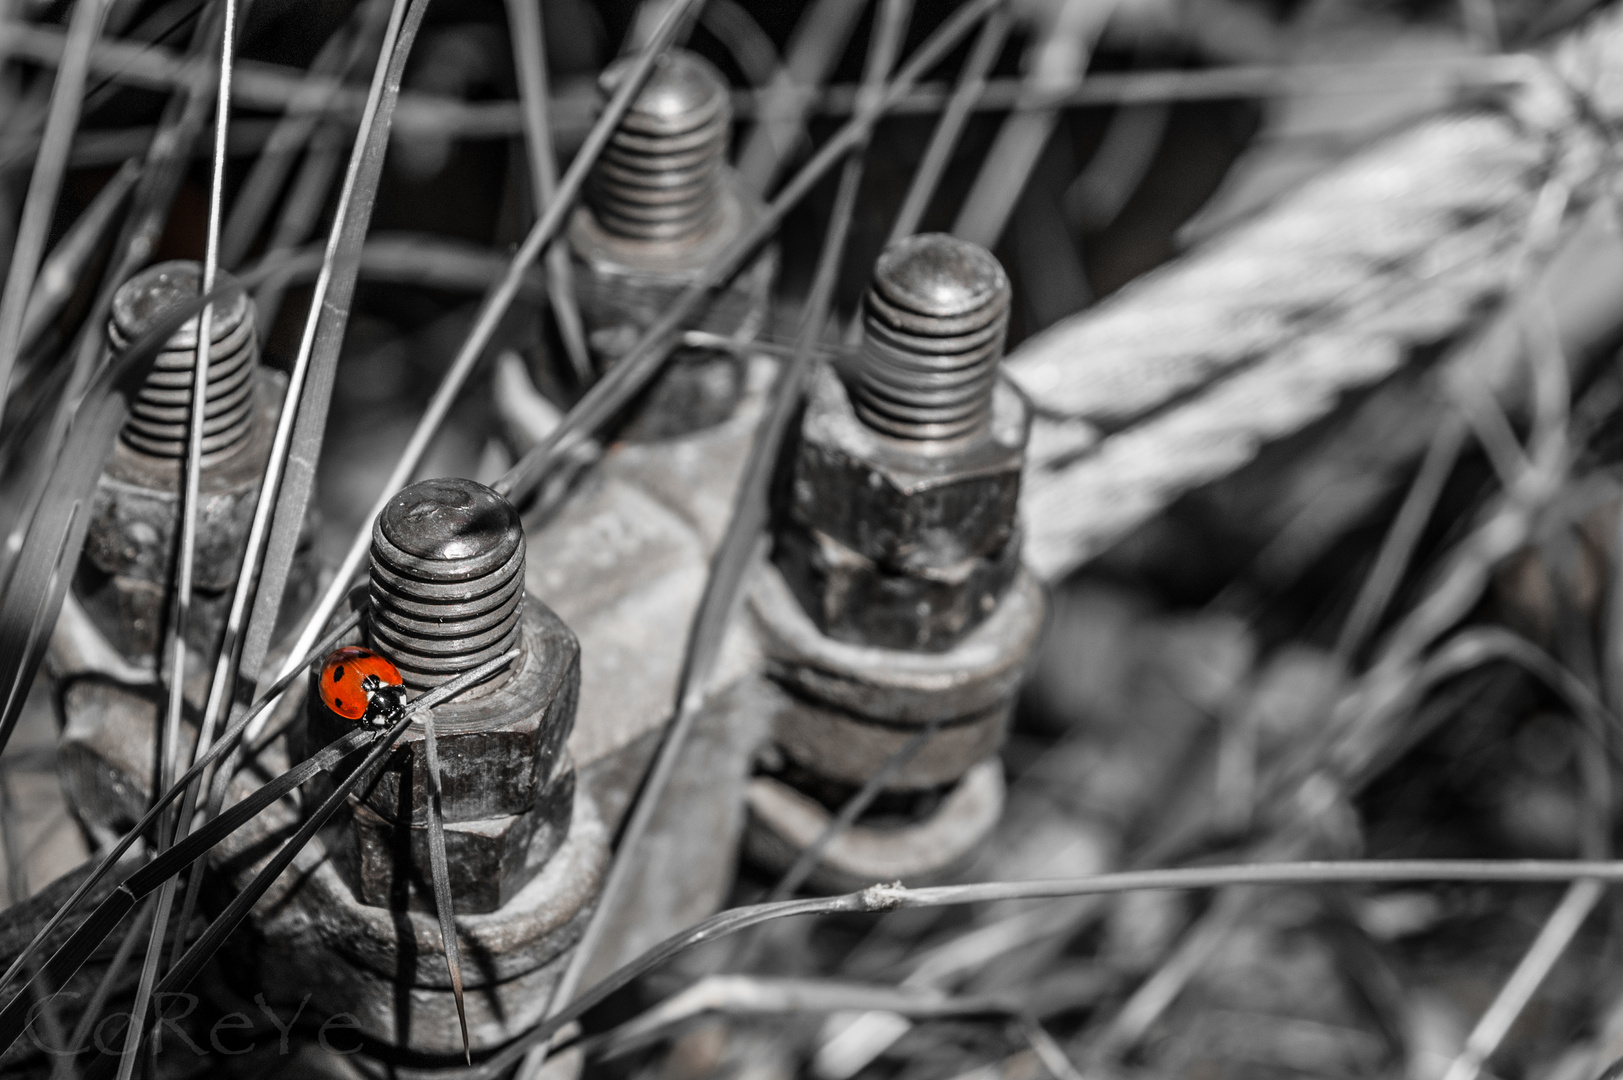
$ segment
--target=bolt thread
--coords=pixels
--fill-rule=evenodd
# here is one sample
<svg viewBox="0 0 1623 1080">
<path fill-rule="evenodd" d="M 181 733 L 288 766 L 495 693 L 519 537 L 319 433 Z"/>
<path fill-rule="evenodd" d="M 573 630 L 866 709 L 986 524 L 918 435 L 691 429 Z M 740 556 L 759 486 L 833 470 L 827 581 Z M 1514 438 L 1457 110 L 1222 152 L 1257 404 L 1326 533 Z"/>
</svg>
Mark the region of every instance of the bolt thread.
<svg viewBox="0 0 1623 1080">
<path fill-rule="evenodd" d="M 233 298 L 215 306 L 211 319 L 203 436 L 203 461 L 206 467 L 227 457 L 246 441 L 253 423 L 258 347 L 253 306 L 241 290 Z M 161 458 L 178 459 L 186 456 L 200 316 L 187 322 L 169 338 L 135 398 L 121 436 L 133 448 Z M 201 266 L 193 261 L 174 261 L 154 265 L 124 283 L 116 293 L 107 332 L 114 354 L 123 352 L 171 308 L 199 296 Z M 232 280 L 222 271 L 217 280 L 223 284 Z"/>
<path fill-rule="evenodd" d="M 719 204 L 722 174 L 729 145 L 731 112 L 727 85 L 720 74 L 707 60 L 677 49 L 662 59 L 616 130 L 590 176 L 587 199 L 601 227 L 613 235 L 633 240 L 676 241 L 699 234 L 709 225 Z M 611 87 L 623 70 L 611 68 L 604 81 Z"/>
<path fill-rule="evenodd" d="M 1010 296 L 1009 282 L 996 258 L 980 246 L 943 234 L 924 234 L 898 241 L 881 253 L 865 303 L 864 341 L 852 382 L 855 409 L 864 423 L 883 434 L 918 441 L 955 440 L 984 429 L 989 421 L 994 386 L 1006 336 Z"/>
<path fill-rule="evenodd" d="M 369 625 L 373 643 L 396 664 L 408 686 L 419 689 L 441 684 L 511 649 L 518 642 L 524 597 L 525 538 L 518 514 L 508 501 L 486 486 L 462 478 L 424 481 L 400 491 L 374 523 L 371 557 Z"/>
</svg>

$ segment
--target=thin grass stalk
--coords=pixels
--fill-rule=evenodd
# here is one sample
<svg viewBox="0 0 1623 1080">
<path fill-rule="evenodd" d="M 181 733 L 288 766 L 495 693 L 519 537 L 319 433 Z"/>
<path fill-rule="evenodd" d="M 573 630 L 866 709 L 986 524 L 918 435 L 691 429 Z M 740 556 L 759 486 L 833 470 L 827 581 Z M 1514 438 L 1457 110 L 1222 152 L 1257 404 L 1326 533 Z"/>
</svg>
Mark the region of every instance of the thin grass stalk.
<svg viewBox="0 0 1623 1080">
<path fill-rule="evenodd" d="M 45 132 L 30 180 L 3 292 L 0 296 L 0 414 L 3 408 L 21 345 L 25 315 L 48 237 L 80 112 L 93 46 L 106 11 L 106 0 L 77 0 L 68 28 L 65 48 L 53 89 Z"/>
<path fill-rule="evenodd" d="M 506 0 L 524 127 L 524 137 L 529 159 L 533 198 L 538 216 L 557 198 L 557 170 L 549 112 L 548 83 L 540 0 Z M 568 360 L 581 387 L 591 383 L 594 373 L 575 291 L 569 252 L 564 245 L 553 244 L 545 254 L 549 301 Z"/>
<path fill-rule="evenodd" d="M 328 39 L 309 66 L 305 92 L 290 101 L 286 112 L 277 122 L 236 197 L 222 235 L 220 262 L 233 267 L 241 264 L 258 235 L 276 195 L 280 192 L 297 156 L 314 134 L 346 72 L 361 58 L 362 37 L 355 13 L 348 22 L 340 26 Z M 377 5 L 369 4 L 357 10 L 369 12 Z"/>
<path fill-rule="evenodd" d="M 1335 654 L 1344 665 L 1350 663 L 1363 647 L 1378 624 L 1409 565 L 1410 561 L 1464 444 L 1465 426 L 1458 415 L 1451 412 L 1442 419 L 1429 444 L 1423 460 L 1398 512 L 1387 531 L 1374 564 L 1365 578 L 1336 642 Z"/>
<path fill-rule="evenodd" d="M 932 200 L 968 119 L 987 87 L 987 75 L 1003 50 L 1012 22 L 1007 10 L 999 9 L 987 18 L 932 134 L 930 142 L 910 181 L 909 188 L 886 241 L 887 246 L 915 233 Z"/>
<path fill-rule="evenodd" d="M 130 158 L 106 183 L 43 263 L 29 299 L 22 326 L 19 355 L 25 354 L 62 310 L 81 283 L 81 278 L 135 184 L 140 172 L 139 162 Z"/>
<path fill-rule="evenodd" d="M 1060 1045 L 1040 1022 L 1027 1013 L 1019 1018 L 1016 1026 L 1025 1038 L 1031 1050 L 1055 1080 L 1084 1080 L 1082 1076 Z"/>
<path fill-rule="evenodd" d="M 162 233 L 196 135 L 206 115 L 209 97 L 191 85 L 168 100 L 157 131 L 147 151 L 131 206 L 98 289 L 69 353 L 73 357 L 67 382 L 42 442 L 41 461 L 56 461 L 105 356 L 104 328 L 116 291 L 126 279 L 150 260 Z M 8 583 L 17 566 L 11 557 L 47 497 L 48 468 L 40 473 L 40 483 L 33 487 L 5 545 L 0 547 L 0 578 Z M 196 50 L 210 50 L 219 30 L 216 19 L 201 21 L 191 43 Z"/>
<path fill-rule="evenodd" d="M 211 358 L 213 304 L 206 301 L 198 317 L 186 455 L 182 465 L 179 495 L 179 538 L 167 639 L 168 672 L 164 718 L 158 745 L 159 771 L 155 800 L 170 788 L 178 771 L 187 651 L 186 638 L 190 623 L 209 363 Z M 204 297 L 212 293 L 217 266 L 220 211 L 223 195 L 226 132 L 229 124 L 230 87 L 237 14 L 237 0 L 224 0 L 215 127 L 215 150 L 203 272 L 199 291 Z M 151 930 L 118 1071 L 118 1080 L 131 1080 L 144 1032 L 132 1018 L 145 1016 L 160 965 L 178 880 L 165 881 L 157 898 Z M 174 840 L 185 838 L 188 821 L 166 815 L 159 817 L 155 850 L 160 856 Z M 206 752 L 207 733 L 200 730 L 196 753 Z M 186 926 L 183 920 L 176 935 L 184 941 Z"/>
<path fill-rule="evenodd" d="M 864 5 L 863 0 L 817 0 L 802 12 L 787 48 L 785 61 L 777 75 L 757 98 L 759 107 L 755 111 L 756 122 L 738 156 L 738 175 L 749 189 L 766 193 L 803 132 L 803 121 L 817 91 L 843 52 Z"/>
<path fill-rule="evenodd" d="M 221 739 L 148 809 L 144 816 L 105 853 L 94 869 L 76 888 L 14 960 L 0 979 L 0 993 L 6 989 L 18 973 L 24 969 L 51 935 L 118 863 L 131 846 L 146 833 L 164 811 L 195 779 L 227 753 L 252 719 L 273 704 L 301 669 L 296 669 L 286 680 L 271 687 L 246 714 L 234 722 Z M 340 638 L 359 624 L 361 613 L 357 612 L 344 620 L 320 643 L 309 658 L 312 663 L 332 648 Z"/>
<path fill-rule="evenodd" d="M 1567 948 L 1604 893 L 1605 887 L 1595 881 L 1579 881 L 1571 885 L 1512 974 L 1469 1035 L 1463 1048 L 1450 1064 L 1442 1080 L 1477 1080 L 1484 1066 Z"/>
<path fill-rule="evenodd" d="M 859 112 L 830 138 L 774 199 L 762 216 L 677 297 L 630 351 L 587 391 L 545 441 L 533 448 L 495 484 L 496 489 L 518 503 L 529 498 L 554 467 L 568 460 L 573 452 L 632 399 L 657 374 L 682 330 L 713 290 L 721 287 L 742 269 L 751 254 L 774 233 L 785 216 L 843 157 L 867 138 L 878 119 L 940 61 L 1002 0 L 967 0 L 915 52 L 872 107 Z"/>
<path fill-rule="evenodd" d="M 292 653 L 301 654 L 340 601 L 365 559 L 370 539 L 370 523 L 415 473 L 426 450 L 524 282 L 526 272 L 557 233 L 580 192 L 590 170 L 662 55 L 700 0 L 681 0 L 671 6 L 649 46 L 629 69 L 585 143 L 576 154 L 555 195 L 509 263 L 502 280 L 488 292 L 468 336 L 440 384 L 364 521 L 368 522 L 353 539 L 328 588 L 316 604 Z"/>
<path fill-rule="evenodd" d="M 671 936 L 623 966 L 469 1073 L 469 1080 L 487 1080 L 502 1075 L 534 1045 L 548 1043 L 556 1033 L 629 983 L 692 947 L 714 941 L 770 921 L 803 915 L 878 914 L 899 910 L 937 908 L 999 901 L 1116 894 L 1144 891 L 1183 891 L 1245 886 L 1307 886 L 1441 882 L 1543 884 L 1590 880 L 1612 885 L 1623 881 L 1623 860 L 1320 860 L 1203 866 L 1116 872 L 1078 878 L 976 883 L 911 889 L 897 884 L 875 885 L 853 893 L 731 908 Z"/>
<path fill-rule="evenodd" d="M 286 398 L 273 439 L 264 482 L 249 532 L 243 571 L 233 603 L 235 626 L 245 626 L 234 672 L 248 697 L 253 695 L 276 622 L 312 489 L 349 306 L 359 268 L 359 254 L 369 222 L 405 63 L 426 10 L 427 0 L 393 0 L 368 92 L 368 105 L 354 143 L 300 343 L 290 374 Z M 277 681 L 295 665 L 323 633 L 329 612 L 310 616 Z M 209 809 L 216 812 L 231 770 L 228 766 L 217 771 Z M 215 708 L 233 698 L 222 686 Z"/>
<path fill-rule="evenodd" d="M 149 918 L 151 904 L 149 900 L 142 904 L 86 1006 L 66 1045 L 71 1048 L 86 1046 L 97 1020 L 119 978 L 141 940 Z M 52 1080 L 72 1080 L 78 1074 L 72 1056 L 64 1056 L 57 1059 L 52 1072 Z"/>
<path fill-rule="evenodd" d="M 461 967 L 445 839 L 440 765 L 432 713 L 428 711 L 423 718 L 424 743 L 426 758 L 429 801 L 427 818 L 432 884 L 443 949 L 458 1016 L 467 1064 L 471 1065 L 471 1049 L 466 1018 Z"/>
</svg>

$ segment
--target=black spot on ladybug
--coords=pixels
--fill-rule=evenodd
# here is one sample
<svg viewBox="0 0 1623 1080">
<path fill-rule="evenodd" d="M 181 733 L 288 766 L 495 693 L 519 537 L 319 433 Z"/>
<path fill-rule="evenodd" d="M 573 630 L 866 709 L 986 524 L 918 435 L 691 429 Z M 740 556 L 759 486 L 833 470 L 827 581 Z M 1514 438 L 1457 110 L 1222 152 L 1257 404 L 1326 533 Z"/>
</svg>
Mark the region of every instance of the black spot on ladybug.
<svg viewBox="0 0 1623 1080">
<path fill-rule="evenodd" d="M 341 699 L 334 698 L 334 706 L 336 710 L 341 712 L 345 711 L 345 706 Z"/>
<path fill-rule="evenodd" d="M 332 680 L 335 684 L 339 682 L 344 678 L 345 669 L 343 665 L 339 665 L 334 668 L 332 675 Z"/>
</svg>

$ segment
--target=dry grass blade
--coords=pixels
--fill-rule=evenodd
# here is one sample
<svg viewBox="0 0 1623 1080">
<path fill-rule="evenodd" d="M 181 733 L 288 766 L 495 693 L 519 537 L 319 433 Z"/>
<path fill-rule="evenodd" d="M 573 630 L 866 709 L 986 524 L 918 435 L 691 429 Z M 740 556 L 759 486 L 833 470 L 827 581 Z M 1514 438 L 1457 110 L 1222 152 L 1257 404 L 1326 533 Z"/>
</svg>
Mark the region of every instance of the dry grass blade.
<svg viewBox="0 0 1623 1080">
<path fill-rule="evenodd" d="M 836 896 L 792 900 L 728 909 L 668 938 L 620 968 L 469 1074 L 482 1080 L 502 1075 L 534 1045 L 546 1045 L 558 1031 L 636 979 L 697 944 L 710 942 L 774 920 L 798 916 L 855 913 L 875 914 L 904 909 L 936 908 L 997 901 L 1116 894 L 1149 890 L 1187 890 L 1231 887 L 1419 882 L 1459 882 L 1528 884 L 1593 880 L 1610 884 L 1623 881 L 1623 860 L 1323 860 L 1317 861 L 1256 863 L 1117 872 L 1071 879 L 994 882 L 909 889 L 899 885 L 876 885 L 860 891 Z"/>
<path fill-rule="evenodd" d="M 340 85 L 339 81 L 361 60 L 370 35 L 363 32 L 359 23 L 369 19 L 378 4 L 364 4 L 328 39 L 309 66 L 305 91 L 291 100 L 285 113 L 277 122 L 236 197 L 222 235 L 220 262 L 226 266 L 236 267 L 245 258 L 259 232 L 298 155 L 314 134 Z"/>
<path fill-rule="evenodd" d="M 140 839 L 181 793 L 190 789 L 192 783 L 236 745 L 236 740 L 253 720 L 271 705 L 302 670 L 301 666 L 274 685 L 207 750 L 147 811 L 107 852 L 18 955 L 0 979 L 0 992 L 9 986 L 18 973 L 24 969 L 55 930 L 115 867 L 133 844 Z M 339 623 L 305 659 L 305 667 L 320 659 L 346 634 L 360 624 L 361 612 L 356 612 Z"/>
<path fill-rule="evenodd" d="M 555 466 L 565 461 L 594 432 L 616 414 L 658 373 L 682 330 L 712 292 L 726 284 L 743 267 L 751 254 L 775 232 L 786 215 L 843 157 L 866 139 L 881 116 L 954 48 L 1002 0 L 971 0 L 961 6 L 921 44 L 878 100 L 839 129 L 777 195 L 764 214 L 671 303 L 635 345 L 581 398 L 547 439 L 532 449 L 494 486 L 518 503 L 530 497 Z"/>
<path fill-rule="evenodd" d="M 198 317 L 186 448 L 179 491 L 179 540 L 171 591 L 171 609 L 167 637 L 168 677 L 165 683 L 165 714 L 158 747 L 159 768 L 156 797 L 172 787 L 179 761 L 188 633 L 190 627 L 209 369 L 212 352 L 213 303 L 205 303 Z M 230 91 L 237 21 L 237 0 L 224 0 L 215 122 L 216 134 L 204 264 L 199 291 L 205 296 L 213 290 L 217 273 L 221 207 L 223 202 L 226 138 L 230 115 Z M 160 889 L 131 1017 L 144 1017 L 158 972 L 179 878 L 170 878 Z M 185 838 L 190 822 L 188 797 L 174 819 L 159 817 L 155 851 L 161 856 L 173 840 Z M 119 1066 L 119 1080 L 131 1080 L 143 1031 L 133 1020 L 126 1030 L 124 1050 Z M 205 750 L 213 732 L 206 727 L 200 731 L 194 754 Z M 184 940 L 184 917 L 176 934 Z"/>
<path fill-rule="evenodd" d="M 1536 939 L 1469 1036 L 1464 1047 L 1444 1075 L 1444 1080 L 1476 1080 L 1482 1069 L 1568 946 L 1606 890 L 1595 881 L 1580 881 L 1573 884 L 1545 923 Z"/>
<path fill-rule="evenodd" d="M 1055 1080 L 1084 1080 L 1059 1044 L 1040 1022 L 1028 1015 L 1020 1018 L 1018 1025 L 1035 1055 Z"/>
<path fill-rule="evenodd" d="M 525 144 L 528 151 L 534 202 L 538 216 L 543 213 L 558 196 L 558 180 L 549 112 L 548 84 L 541 5 L 531 0 L 508 0 L 507 7 L 524 123 Z M 554 244 L 545 253 L 549 299 L 557 328 L 578 383 L 583 387 L 592 381 L 593 370 L 573 283 L 573 268 L 565 246 Z"/>
<path fill-rule="evenodd" d="M 942 112 L 925 153 L 914 173 L 907 192 L 887 240 L 887 245 L 913 234 L 929 206 L 964 127 L 976 103 L 985 91 L 989 71 L 1001 53 L 1011 27 L 1011 19 L 1007 11 L 1000 9 L 988 17 L 965 63 L 951 97 Z"/>
<path fill-rule="evenodd" d="M 45 133 L 33 170 L 3 293 L 0 297 L 0 408 L 4 403 L 23 338 L 24 321 L 49 232 L 74 135 L 77 128 L 92 49 L 106 11 L 106 0 L 78 0 L 71 17 L 63 57 L 52 93 Z"/>
<path fill-rule="evenodd" d="M 473 326 L 398 458 L 379 496 L 364 520 L 371 523 L 395 493 L 407 484 L 478 360 L 483 354 L 524 281 L 526 272 L 558 232 L 584 185 L 588 172 L 608 143 L 618 123 L 653 70 L 654 65 L 699 1 L 682 0 L 671 6 L 651 42 L 626 73 L 585 144 L 577 152 L 554 197 L 509 262 L 503 278 L 487 294 Z M 370 542 L 370 524 L 357 532 L 325 593 L 318 601 L 293 652 L 301 653 L 340 601 L 364 561 Z M 297 536 L 296 527 L 286 534 L 288 559 Z"/>
<path fill-rule="evenodd" d="M 54 627 L 71 574 L 58 574 L 60 565 L 76 565 L 89 522 L 88 508 L 93 489 L 125 418 L 126 404 L 143 381 L 154 357 L 171 334 L 200 311 L 204 303 L 224 298 L 211 294 L 175 308 L 154 322 L 153 329 L 104 369 L 86 393 L 61 452 L 41 464 L 41 479 L 28 488 L 49 494 L 30 517 L 21 547 L 13 563 L 0 610 L 0 687 L 5 687 L 5 704 L 0 713 L 0 750 L 10 738 L 27 691 L 41 662 L 50 627 Z"/>
<path fill-rule="evenodd" d="M 1023 109 L 1008 117 L 989 151 L 953 226 L 952 233 L 990 249 L 996 247 L 1017 201 L 1060 116 L 1057 109 Z M 1045 13 L 1050 21 L 1032 48 L 1032 62 L 1028 83 L 1031 94 L 1038 95 L 1057 86 L 1081 81 L 1095 40 L 1114 11 L 1116 0 L 1063 0 Z"/>
<path fill-rule="evenodd" d="M 1359 652 L 1379 622 L 1405 571 L 1464 443 L 1464 424 L 1453 414 L 1443 420 L 1434 435 L 1419 469 L 1384 539 L 1376 561 L 1362 585 L 1337 641 L 1335 654 L 1346 663 Z"/>
<path fill-rule="evenodd" d="M 446 963 L 457 1010 L 466 1061 L 471 1065 L 471 1052 L 464 1000 L 463 983 L 445 841 L 441 786 L 441 773 L 432 711 L 424 714 L 423 725 L 429 793 L 428 818 L 428 833 L 433 891 Z"/>
<path fill-rule="evenodd" d="M 427 8 L 427 0 L 393 0 L 368 95 L 368 104 L 349 159 L 321 269 L 316 281 L 267 468 L 267 482 L 276 484 L 273 508 L 262 497 L 249 530 L 248 559 L 259 558 L 259 571 L 236 670 L 245 688 L 255 687 L 276 623 L 313 488 L 339 356 L 359 268 L 360 253 L 369 224 L 404 68 Z M 300 658 L 322 631 L 336 603 L 311 615 L 289 658 Z"/>
<path fill-rule="evenodd" d="M 44 262 L 30 296 L 22 327 L 19 354 L 24 354 L 62 309 L 79 285 L 91 259 L 139 177 L 140 167 L 136 160 L 127 160 L 106 183 Z"/>
</svg>

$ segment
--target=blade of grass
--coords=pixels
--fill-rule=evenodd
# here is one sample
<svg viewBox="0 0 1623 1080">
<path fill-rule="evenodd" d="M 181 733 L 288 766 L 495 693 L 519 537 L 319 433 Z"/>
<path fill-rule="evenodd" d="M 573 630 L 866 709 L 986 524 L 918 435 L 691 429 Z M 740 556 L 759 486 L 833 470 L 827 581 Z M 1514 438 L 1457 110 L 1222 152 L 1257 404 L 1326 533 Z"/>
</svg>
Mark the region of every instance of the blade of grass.
<svg viewBox="0 0 1623 1080">
<path fill-rule="evenodd" d="M 535 205 L 538 216 L 557 198 L 558 179 L 549 112 L 548 83 L 540 0 L 507 0 L 507 6 Z M 569 253 L 564 245 L 554 244 L 545 252 L 549 300 L 562 342 L 580 387 L 589 386 L 594 374 L 575 291 Z"/>
<path fill-rule="evenodd" d="M 136 915 L 98 984 L 66 1045 L 70 1047 L 87 1046 L 93 1029 L 114 987 L 141 940 L 151 914 L 150 903 L 144 903 Z M 52 1080 L 71 1080 L 78 1075 L 71 1056 L 58 1057 L 53 1069 Z"/>
<path fill-rule="evenodd" d="M 785 216 L 830 170 L 869 135 L 878 119 L 913 87 L 924 73 L 939 63 L 1000 0 L 970 0 L 955 11 L 916 51 L 871 107 L 859 111 L 826 142 L 813 157 L 779 193 L 756 223 L 705 269 L 705 273 L 668 305 L 660 318 L 622 359 L 591 387 L 547 440 L 533 448 L 493 486 L 517 503 L 531 496 L 553 467 L 564 460 L 595 431 L 621 410 L 656 375 L 681 331 L 714 289 L 720 288 L 742 269 L 751 254 L 775 232 Z"/>
<path fill-rule="evenodd" d="M 741 179 L 752 191 L 768 192 L 783 164 L 802 134 L 804 118 L 819 88 L 845 48 L 864 3 L 860 0 L 818 0 L 804 9 L 788 45 L 786 62 L 761 96 L 756 123 L 738 156 L 738 169 Z"/>
<path fill-rule="evenodd" d="M 158 745 L 159 771 L 155 799 L 172 787 L 178 769 L 196 547 L 204 433 L 212 343 L 213 304 L 206 302 L 198 316 L 187 440 L 179 487 L 179 536 L 172 590 L 167 642 L 169 673 L 165 688 L 165 714 Z M 230 116 L 230 93 L 237 25 L 237 0 L 223 0 L 215 122 L 215 142 L 204 259 L 199 291 L 205 297 L 213 290 L 217 272 L 227 133 Z M 132 1018 L 145 1016 L 159 968 L 179 877 L 165 881 L 157 898 L 150 935 L 118 1069 L 118 1080 L 131 1080 L 143 1032 Z M 185 839 L 190 819 L 183 799 L 181 813 L 158 819 L 155 851 L 160 857 L 174 840 Z M 199 732 L 193 755 L 205 752 L 211 733 L 206 727 Z M 185 916 L 177 935 L 184 940 Z"/>
<path fill-rule="evenodd" d="M 287 581 L 306 517 L 362 247 L 370 219 L 404 67 L 426 11 L 428 0 L 396 0 L 391 4 L 368 95 L 367 112 L 357 132 L 333 224 L 292 371 L 246 543 L 245 553 L 204 715 L 204 725 L 211 731 L 220 713 L 239 695 L 252 699 L 281 607 Z M 332 609 L 308 617 L 304 633 L 289 653 L 289 665 L 296 665 L 328 621 Z M 205 820 L 218 813 L 234 770 L 230 763 L 216 770 L 205 807 Z M 194 909 L 201 883 L 193 878 L 182 907 L 185 915 Z M 189 812 L 194 795 L 188 790 L 182 812 Z M 296 666 L 283 670 L 276 681 L 281 682 Z"/>
<path fill-rule="evenodd" d="M 274 703 L 286 687 L 311 664 L 320 660 L 346 634 L 359 625 L 362 613 L 358 611 L 343 619 L 305 658 L 304 664 L 290 670 L 283 680 L 274 685 L 173 785 L 145 813 L 103 856 L 95 868 L 76 888 L 13 961 L 0 980 L 0 992 L 8 987 L 17 974 L 22 971 L 52 934 L 120 861 L 123 856 L 136 841 L 145 835 L 158 818 L 189 785 L 228 752 L 251 721 Z"/>
<path fill-rule="evenodd" d="M 307 145 L 330 106 L 334 95 L 349 72 L 367 56 L 371 36 L 362 29 L 364 23 L 381 20 L 388 6 L 371 3 L 359 6 L 351 18 L 329 37 L 310 65 L 303 91 L 291 99 L 239 190 L 223 232 L 220 262 L 229 267 L 240 265 L 259 234 L 275 198 L 281 190 L 301 150 Z"/>
<path fill-rule="evenodd" d="M 928 208 L 974 106 L 986 89 L 988 73 L 1002 52 L 1012 21 L 1005 10 L 999 9 L 987 18 L 959 75 L 959 79 L 937 123 L 926 151 L 910 182 L 909 188 L 886 241 L 887 246 L 914 233 Z"/>
<path fill-rule="evenodd" d="M 0 710 L 0 751 L 10 738 L 55 622 L 72 573 L 58 573 L 59 566 L 76 566 L 90 515 L 82 509 L 89 506 L 93 488 L 125 417 L 126 403 L 139 387 L 156 354 L 168 336 L 214 296 L 178 306 L 154 323 L 154 328 L 107 367 L 88 392 L 62 452 L 41 467 L 42 480 L 35 486 L 51 495 L 32 516 L 15 559 L 0 609 L 0 687 L 5 687 L 5 704 Z"/>
<path fill-rule="evenodd" d="M 371 523 L 396 492 L 407 484 L 471 372 L 485 350 L 524 281 L 526 271 L 555 236 L 581 190 L 588 173 L 663 53 L 699 0 L 682 0 L 671 7 L 652 41 L 627 72 L 584 145 L 575 156 L 556 193 L 508 265 L 503 278 L 486 295 L 472 329 L 446 373 L 365 520 Z M 293 653 L 303 652 L 306 639 L 313 635 L 337 606 L 364 561 L 370 540 L 370 523 L 353 539 L 327 590 L 317 602 Z M 291 545 L 296 533 L 287 538 Z"/>
<path fill-rule="evenodd" d="M 25 354 L 50 322 L 55 319 L 80 284 L 84 272 L 138 178 L 140 170 L 139 163 L 133 159 L 125 162 L 95 197 L 43 263 L 28 302 L 21 333 L 19 354 Z"/>
<path fill-rule="evenodd" d="M 798 899 L 729 909 L 678 932 L 629 962 L 470 1072 L 468 1080 L 485 1080 L 502 1075 L 534 1045 L 549 1043 L 553 1035 L 625 986 L 693 946 L 708 943 L 764 923 L 788 917 L 856 913 L 870 914 L 1011 900 L 1117 894 L 1142 891 L 1179 891 L 1246 886 L 1317 886 L 1337 884 L 1391 884 L 1403 882 L 1454 882 L 1536 884 L 1592 880 L 1609 884 L 1623 882 L 1623 860 L 1322 860 L 1314 861 L 1235 864 L 1117 872 L 1070 879 L 994 882 L 915 888 L 889 884 L 837 896 Z"/>
<path fill-rule="evenodd" d="M 423 720 L 424 741 L 429 789 L 428 830 L 432 882 L 445 959 L 458 1014 L 466 1062 L 471 1066 L 471 1050 L 466 1018 L 462 977 L 444 832 L 441 785 L 441 774 L 432 713 L 425 713 Z"/>
<path fill-rule="evenodd" d="M 9 391 L 12 374 L 22 341 L 25 315 L 48 237 L 80 112 L 92 49 L 106 11 L 106 0 L 77 0 L 69 24 L 66 44 L 52 94 L 44 138 L 34 164 L 3 292 L 0 296 L 0 410 Z"/>
<path fill-rule="evenodd" d="M 986 156 L 952 229 L 952 233 L 989 249 L 995 248 L 1060 115 L 1057 109 L 1023 109 L 1008 116 Z M 1064 0 L 1049 10 L 1050 21 L 1032 47 L 1030 72 L 1027 81 L 1033 94 L 1081 81 L 1089 62 L 1094 42 L 1113 12 L 1116 0 Z"/>
</svg>

